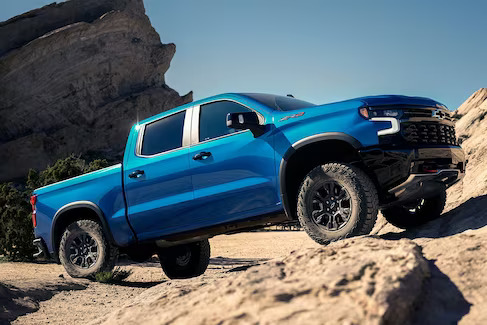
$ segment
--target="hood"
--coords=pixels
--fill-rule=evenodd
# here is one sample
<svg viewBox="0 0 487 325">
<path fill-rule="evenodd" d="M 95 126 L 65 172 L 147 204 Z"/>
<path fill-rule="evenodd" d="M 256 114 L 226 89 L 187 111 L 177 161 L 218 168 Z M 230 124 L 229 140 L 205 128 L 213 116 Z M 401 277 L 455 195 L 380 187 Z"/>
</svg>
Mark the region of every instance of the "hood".
<svg viewBox="0 0 487 325">
<path fill-rule="evenodd" d="M 319 105 L 293 110 L 276 112 L 275 117 L 279 124 L 287 124 L 302 120 L 300 113 L 305 112 L 303 119 L 311 118 L 325 114 L 331 115 L 336 114 L 341 114 L 352 109 L 356 110 L 364 106 L 376 107 L 381 106 L 407 105 L 410 106 L 435 107 L 442 106 L 440 107 L 446 108 L 447 107 L 434 100 L 428 98 L 397 95 L 381 95 L 377 96 L 371 96 L 361 97 L 333 103 Z"/>
<path fill-rule="evenodd" d="M 119 174 L 121 178 L 122 164 L 118 164 L 113 166 L 112 166 L 98 170 L 85 174 L 55 183 L 37 189 L 32 193 L 35 194 L 40 195 L 45 193 L 54 191 L 60 189 L 66 188 L 97 179 L 104 176 L 108 176 L 114 174 Z"/>
<path fill-rule="evenodd" d="M 434 107 L 437 105 L 444 107 L 444 105 L 436 101 L 429 98 L 398 95 L 380 95 L 378 96 L 369 96 L 357 98 L 354 100 L 359 100 L 363 102 L 367 106 L 378 106 L 401 105 L 423 106 Z"/>
</svg>

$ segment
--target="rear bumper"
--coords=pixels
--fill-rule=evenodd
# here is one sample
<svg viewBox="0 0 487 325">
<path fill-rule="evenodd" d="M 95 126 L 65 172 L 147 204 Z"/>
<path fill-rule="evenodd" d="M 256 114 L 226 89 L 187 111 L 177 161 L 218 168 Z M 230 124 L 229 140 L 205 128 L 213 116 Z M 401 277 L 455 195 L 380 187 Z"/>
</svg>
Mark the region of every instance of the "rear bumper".
<svg viewBox="0 0 487 325">
<path fill-rule="evenodd" d="M 34 245 L 36 249 L 36 254 L 35 252 L 33 256 L 34 258 L 43 257 L 49 259 L 50 257 L 50 255 L 46 245 L 43 239 L 41 238 L 36 238 L 35 240 L 34 238 L 33 245 Z"/>
</svg>

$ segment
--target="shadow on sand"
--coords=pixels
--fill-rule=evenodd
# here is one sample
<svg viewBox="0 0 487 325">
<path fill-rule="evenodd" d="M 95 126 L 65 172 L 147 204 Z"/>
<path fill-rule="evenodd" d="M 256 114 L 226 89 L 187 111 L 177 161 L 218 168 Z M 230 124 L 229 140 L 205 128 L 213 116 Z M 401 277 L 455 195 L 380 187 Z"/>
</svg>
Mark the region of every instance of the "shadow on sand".
<svg viewBox="0 0 487 325">
<path fill-rule="evenodd" d="M 76 283 L 63 283 L 61 284 L 49 284 L 42 288 L 23 290 L 16 287 L 2 284 L 0 284 L 0 324 L 8 324 L 15 319 L 20 316 L 37 311 L 39 308 L 39 302 L 45 301 L 51 299 L 56 294 L 63 291 L 79 290 L 83 290 L 87 288 L 88 285 Z"/>
<path fill-rule="evenodd" d="M 122 281 L 111 284 L 109 285 L 114 285 L 127 287 L 138 288 L 143 288 L 147 289 L 162 283 L 167 282 L 167 280 L 155 281 L 145 282 L 129 281 L 123 280 L 125 281 Z"/>
<path fill-rule="evenodd" d="M 235 272 L 244 271 L 253 266 L 256 266 L 270 259 L 266 258 L 230 258 L 218 256 L 210 259 L 210 267 L 213 266 L 213 268 L 228 268 L 227 272 Z"/>
<path fill-rule="evenodd" d="M 429 260 L 428 262 L 431 275 L 429 279 L 424 283 L 422 299 L 418 302 L 417 307 L 411 321 L 411 324 L 456 324 L 469 312 L 472 305 L 465 298 L 462 293 L 446 274 L 442 273 L 435 264 L 435 260 Z"/>
<path fill-rule="evenodd" d="M 414 324 L 455 324 L 461 320 L 463 316 L 469 312 L 471 305 L 465 298 L 459 289 L 446 274 L 442 273 L 440 269 L 435 265 L 436 260 L 428 260 L 429 266 L 431 272 L 431 276 L 423 286 L 424 294 L 422 299 L 419 303 L 412 322 Z M 397 233 L 391 232 L 380 235 L 379 237 L 388 240 L 398 240 L 404 238 L 412 239 L 423 238 L 442 238 L 452 236 L 463 232 L 470 229 L 479 229 L 487 226 L 487 195 L 484 195 L 472 198 L 455 208 L 445 213 L 438 219 L 430 222 L 422 226 Z"/>
<path fill-rule="evenodd" d="M 392 232 L 380 235 L 381 238 L 391 240 L 405 238 L 413 239 L 420 238 L 439 238 L 451 236 L 465 231 L 471 229 L 479 229 L 487 225 L 487 195 L 484 195 L 472 198 L 453 209 L 445 213 L 438 219 L 430 222 L 420 227 L 396 233 Z"/>
</svg>

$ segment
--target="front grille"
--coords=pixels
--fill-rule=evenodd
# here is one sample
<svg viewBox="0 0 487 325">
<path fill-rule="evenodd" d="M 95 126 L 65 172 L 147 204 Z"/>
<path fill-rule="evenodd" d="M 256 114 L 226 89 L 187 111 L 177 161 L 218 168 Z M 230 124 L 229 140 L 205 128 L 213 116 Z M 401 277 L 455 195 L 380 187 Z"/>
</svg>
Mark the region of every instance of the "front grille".
<svg viewBox="0 0 487 325">
<path fill-rule="evenodd" d="M 417 122 L 415 123 L 410 122 L 401 123 L 401 134 L 406 141 L 411 144 L 438 144 L 457 145 L 457 142 L 454 127 L 448 125 L 436 123 Z"/>
<path fill-rule="evenodd" d="M 447 109 L 439 109 L 431 107 L 408 107 L 403 110 L 403 118 L 431 118 L 433 117 L 441 120 L 452 121 L 450 113 Z"/>
</svg>

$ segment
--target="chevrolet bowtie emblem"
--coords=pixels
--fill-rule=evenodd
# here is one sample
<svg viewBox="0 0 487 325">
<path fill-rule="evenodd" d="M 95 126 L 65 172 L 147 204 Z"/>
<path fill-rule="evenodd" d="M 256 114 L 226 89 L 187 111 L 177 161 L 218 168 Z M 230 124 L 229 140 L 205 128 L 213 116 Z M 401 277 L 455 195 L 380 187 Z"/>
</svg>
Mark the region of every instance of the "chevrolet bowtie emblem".
<svg viewBox="0 0 487 325">
<path fill-rule="evenodd" d="M 437 110 L 432 111 L 432 117 L 433 117 L 437 118 L 441 120 L 445 118 L 446 118 L 447 114 L 447 113 L 440 109 L 435 109 Z"/>
</svg>

